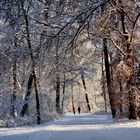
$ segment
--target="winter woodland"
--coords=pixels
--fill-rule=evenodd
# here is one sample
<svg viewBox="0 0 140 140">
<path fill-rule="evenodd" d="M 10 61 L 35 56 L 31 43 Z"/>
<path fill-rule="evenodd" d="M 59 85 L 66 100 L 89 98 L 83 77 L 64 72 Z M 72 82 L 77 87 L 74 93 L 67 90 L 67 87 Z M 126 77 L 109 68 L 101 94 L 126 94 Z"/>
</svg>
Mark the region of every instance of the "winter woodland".
<svg viewBox="0 0 140 140">
<path fill-rule="evenodd" d="M 82 113 L 110 114 L 112 118 L 116 120 L 126 118 L 129 120 L 138 120 L 140 117 L 140 0 L 0 0 L 0 127 L 6 127 L 21 126 L 34 123 L 41 124 L 59 118 L 65 114 L 74 112 L 78 114 L 77 108 L 80 107 Z"/>
</svg>

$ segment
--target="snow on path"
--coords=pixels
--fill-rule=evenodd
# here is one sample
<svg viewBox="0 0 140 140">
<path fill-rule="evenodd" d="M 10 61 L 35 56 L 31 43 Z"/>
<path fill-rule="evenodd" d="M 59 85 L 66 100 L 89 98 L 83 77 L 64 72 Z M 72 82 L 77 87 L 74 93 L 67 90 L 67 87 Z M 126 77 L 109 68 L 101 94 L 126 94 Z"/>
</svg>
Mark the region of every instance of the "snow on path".
<svg viewBox="0 0 140 140">
<path fill-rule="evenodd" d="M 140 140 L 140 123 L 139 121 L 135 121 L 127 122 L 129 121 L 117 122 L 113 122 L 110 116 L 100 115 L 86 114 L 76 115 L 68 114 L 66 115 L 65 115 L 64 119 L 43 125 L 33 127 L 26 127 L 6 128 L 0 128 L 0 140 Z"/>
</svg>

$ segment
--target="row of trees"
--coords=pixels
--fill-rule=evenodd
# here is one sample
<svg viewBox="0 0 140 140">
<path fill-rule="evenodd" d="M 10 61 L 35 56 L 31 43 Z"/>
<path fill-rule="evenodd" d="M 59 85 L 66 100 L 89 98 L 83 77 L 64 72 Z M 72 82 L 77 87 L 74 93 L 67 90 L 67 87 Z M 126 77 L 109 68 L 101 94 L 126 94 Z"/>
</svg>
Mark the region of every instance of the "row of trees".
<svg viewBox="0 0 140 140">
<path fill-rule="evenodd" d="M 69 92 L 73 93 L 67 98 L 71 98 L 71 104 L 72 108 L 75 106 L 74 97 L 75 92 L 73 87 L 82 87 L 84 95 L 83 99 L 86 103 L 86 110 L 90 112 L 94 101 L 89 99 L 91 95 L 88 91 L 87 84 L 86 82 L 94 77 L 100 70 L 103 73 L 96 76 L 99 77 L 102 75 L 101 85 L 105 102 L 105 111 L 107 111 L 107 101 L 108 97 L 113 118 L 123 116 L 127 116 L 131 119 L 137 119 L 139 116 L 139 77 L 140 73 L 139 58 L 139 21 L 140 14 L 139 11 L 140 7 L 138 1 L 114 0 L 100 0 L 102 1 L 90 0 L 75 1 L 73 0 L 59 0 L 55 1 L 47 0 L 2 0 L 0 3 L 0 9 L 1 13 L 0 22 L 1 32 L 0 43 L 1 47 L 0 58 L 1 67 L 0 71 L 1 83 L 1 93 L 2 104 L 8 103 L 10 114 L 15 118 L 17 114 L 22 117 L 29 114 L 31 106 L 33 106 L 30 101 L 32 98 L 36 105 L 36 109 L 37 123 L 40 124 L 43 111 L 51 112 L 53 107 L 55 108 L 57 113 L 63 113 L 65 106 L 65 98 L 66 90 L 70 87 Z M 45 103 L 49 109 L 43 108 L 42 98 L 46 95 L 47 97 Z M 93 82 L 93 87 L 100 86 Z M 55 91 L 55 101 L 53 101 L 54 97 L 53 91 Z M 101 65 L 101 70 L 97 64 Z M 19 103 L 22 106 L 18 107 Z"/>
</svg>

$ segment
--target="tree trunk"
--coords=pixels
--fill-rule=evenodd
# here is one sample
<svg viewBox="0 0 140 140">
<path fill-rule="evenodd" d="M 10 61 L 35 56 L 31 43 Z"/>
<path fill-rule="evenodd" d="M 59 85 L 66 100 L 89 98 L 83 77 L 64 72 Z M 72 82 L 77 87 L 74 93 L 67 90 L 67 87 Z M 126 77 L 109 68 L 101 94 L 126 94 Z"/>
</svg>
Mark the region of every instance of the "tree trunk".
<svg viewBox="0 0 140 140">
<path fill-rule="evenodd" d="M 127 80 L 127 85 L 129 97 L 129 119 L 137 119 L 138 118 L 137 109 L 135 105 L 136 104 L 135 101 L 135 96 L 137 95 L 134 94 L 132 89 L 133 85 L 133 71 L 134 73 L 133 68 L 134 64 L 133 63 L 132 50 L 132 46 L 133 45 L 129 44 L 127 46 L 127 53 L 126 60 L 127 66 L 131 69 L 132 73 L 132 74 Z"/>
<path fill-rule="evenodd" d="M 56 65 L 55 63 L 56 67 L 56 71 L 55 69 L 56 73 L 56 112 L 60 114 L 61 113 L 60 104 L 60 79 L 59 66 L 59 53 L 58 55 L 59 49 L 59 35 L 58 38 L 56 46 Z"/>
<path fill-rule="evenodd" d="M 83 72 L 81 73 L 81 77 L 84 89 L 85 89 L 85 97 L 87 105 L 88 112 L 92 111 L 91 110 L 91 109 L 88 96 L 87 91 L 85 80 L 85 78 Z"/>
<path fill-rule="evenodd" d="M 59 113 L 60 113 L 60 78 L 58 74 L 56 77 L 56 112 Z"/>
<path fill-rule="evenodd" d="M 40 124 L 41 123 L 40 112 L 40 108 L 39 97 L 38 86 L 38 82 L 36 76 L 35 69 L 33 69 L 34 85 L 35 90 L 36 104 L 37 118 L 37 124 Z"/>
<path fill-rule="evenodd" d="M 32 63 L 32 70 L 34 81 L 35 94 L 36 100 L 36 106 L 37 120 L 37 124 L 40 124 L 41 120 L 40 115 L 40 105 L 39 100 L 38 85 L 36 76 L 35 67 L 35 62 L 32 50 L 31 42 L 30 39 L 31 41 L 30 37 L 29 26 L 28 17 L 25 9 L 24 8 L 24 2 L 21 2 L 21 9 L 22 7 L 25 22 L 26 36 L 27 34 L 26 38 L 29 50 Z"/>
<path fill-rule="evenodd" d="M 60 68 L 59 64 L 60 66 L 59 61 L 60 61 L 59 58 L 59 48 L 60 42 L 59 38 L 60 38 L 58 34 L 57 38 L 56 51 L 56 112 L 60 114 L 61 113 L 60 100 L 60 73 L 59 68 L 60 70 L 59 66 Z M 60 8 L 63 3 L 63 1 L 61 0 L 59 0 L 56 7 L 57 7 L 56 10 L 56 14 L 58 17 L 61 12 L 61 8 Z"/>
<path fill-rule="evenodd" d="M 123 104 L 122 106 L 123 102 L 123 98 L 122 94 L 123 90 L 122 81 L 119 82 L 120 88 L 120 94 L 121 92 L 120 96 L 119 109 L 119 110 L 122 115 L 123 111 Z"/>
<path fill-rule="evenodd" d="M 112 87 L 111 80 L 110 69 L 108 57 L 107 41 L 107 40 L 108 39 L 104 38 L 103 41 L 104 56 L 105 62 L 105 67 L 106 75 L 107 85 L 109 97 L 111 111 L 112 113 L 112 117 L 115 118 L 116 113 L 115 102 L 114 104 L 115 100 L 113 96 Z"/>
<path fill-rule="evenodd" d="M 33 74 L 31 73 L 28 80 L 27 90 L 24 102 L 25 102 L 22 108 L 22 110 L 20 114 L 22 117 L 26 114 L 28 115 L 28 110 L 29 108 L 28 101 L 31 93 L 33 80 Z"/>
<path fill-rule="evenodd" d="M 15 53 L 13 63 L 13 88 L 12 101 L 12 112 L 11 113 L 13 117 L 16 117 L 17 116 L 16 107 L 16 101 L 17 87 L 17 57 Z M 17 48 L 17 41 L 15 37 L 14 40 L 14 47 Z"/>
<path fill-rule="evenodd" d="M 112 84 L 113 84 L 113 68 L 114 67 L 110 66 L 110 72 Z M 112 62 L 113 58 L 112 56 L 113 54 L 114 53 L 110 52 L 109 57 L 110 58 L 110 62 Z"/>
<path fill-rule="evenodd" d="M 13 88 L 12 101 L 12 116 L 15 117 L 16 117 L 16 101 L 17 87 L 17 68 L 16 64 L 17 66 L 16 61 L 17 58 L 13 58 L 15 59 L 13 63 Z"/>
<path fill-rule="evenodd" d="M 104 56 L 105 68 L 106 76 L 107 86 L 109 98 L 110 105 L 112 116 L 114 119 L 116 115 L 116 113 L 115 102 L 114 104 L 115 100 L 113 96 L 113 92 L 112 89 L 111 85 L 112 87 L 111 78 L 110 68 L 108 56 L 107 40 L 106 38 L 103 38 L 103 48 Z M 105 11 L 106 5 L 103 5 L 101 8 L 101 12 L 103 13 Z M 114 4 L 114 0 L 112 1 Z"/>
<path fill-rule="evenodd" d="M 73 114 L 75 114 L 75 110 L 74 101 L 73 88 L 73 79 L 71 82 L 71 97 L 72 101 L 71 99 L 72 103 L 72 108 Z"/>
<path fill-rule="evenodd" d="M 64 109 L 64 103 L 65 97 L 64 99 L 65 93 L 65 87 L 66 83 L 65 82 L 66 76 L 64 72 L 64 77 L 63 81 L 64 79 L 63 84 L 63 92 L 62 105 L 61 113 L 63 113 Z"/>
<path fill-rule="evenodd" d="M 104 103 L 105 106 L 105 115 L 107 112 L 107 97 L 105 89 L 105 85 L 104 76 L 104 56 L 102 51 L 102 62 L 101 66 L 102 72 L 102 81 L 103 79 L 102 84 L 102 89 L 104 100 L 105 105 Z"/>
</svg>

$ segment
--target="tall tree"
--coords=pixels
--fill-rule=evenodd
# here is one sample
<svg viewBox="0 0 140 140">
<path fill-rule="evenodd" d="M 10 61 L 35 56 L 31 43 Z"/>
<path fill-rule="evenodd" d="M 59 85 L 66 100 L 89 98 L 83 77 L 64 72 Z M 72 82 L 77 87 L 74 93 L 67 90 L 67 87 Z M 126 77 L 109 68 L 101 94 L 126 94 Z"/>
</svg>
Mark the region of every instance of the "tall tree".
<svg viewBox="0 0 140 140">
<path fill-rule="evenodd" d="M 91 110 L 90 104 L 87 92 L 87 89 L 85 79 L 83 71 L 81 74 L 81 77 L 83 85 L 85 92 L 85 97 L 87 105 L 88 112 L 92 111 Z"/>
<path fill-rule="evenodd" d="M 34 80 L 35 95 L 36 99 L 36 105 L 37 119 L 37 124 L 40 124 L 41 123 L 40 110 L 39 95 L 38 87 L 38 83 L 36 75 L 35 66 L 35 62 L 32 50 L 31 40 L 29 26 L 29 22 L 28 18 L 27 13 L 24 6 L 25 6 L 24 3 L 24 1 L 21 1 L 21 7 L 22 9 L 25 22 L 26 36 L 26 38 L 29 50 L 32 63 L 32 67 L 31 65 L 32 69 L 32 72 Z"/>
<path fill-rule="evenodd" d="M 107 45 L 107 38 L 103 38 L 103 45 L 104 57 L 105 67 L 106 75 L 107 87 L 109 96 L 110 106 L 112 114 L 112 117 L 115 118 L 116 113 L 115 102 L 114 104 L 115 100 L 114 102 L 113 92 L 112 89 L 113 91 L 112 87 L 111 76 L 110 69 L 109 58 L 107 57 L 109 57 Z M 105 10 L 105 6 L 102 6 L 101 9 L 103 13 Z"/>
<path fill-rule="evenodd" d="M 15 117 L 17 113 L 16 110 L 16 103 L 17 89 L 18 91 L 17 86 L 17 55 L 14 55 L 14 56 L 13 60 L 14 58 L 13 63 L 13 88 L 12 101 L 12 112 L 11 112 L 13 117 Z M 16 50 L 17 47 L 17 41 L 15 36 L 14 41 L 14 46 Z"/>
</svg>

